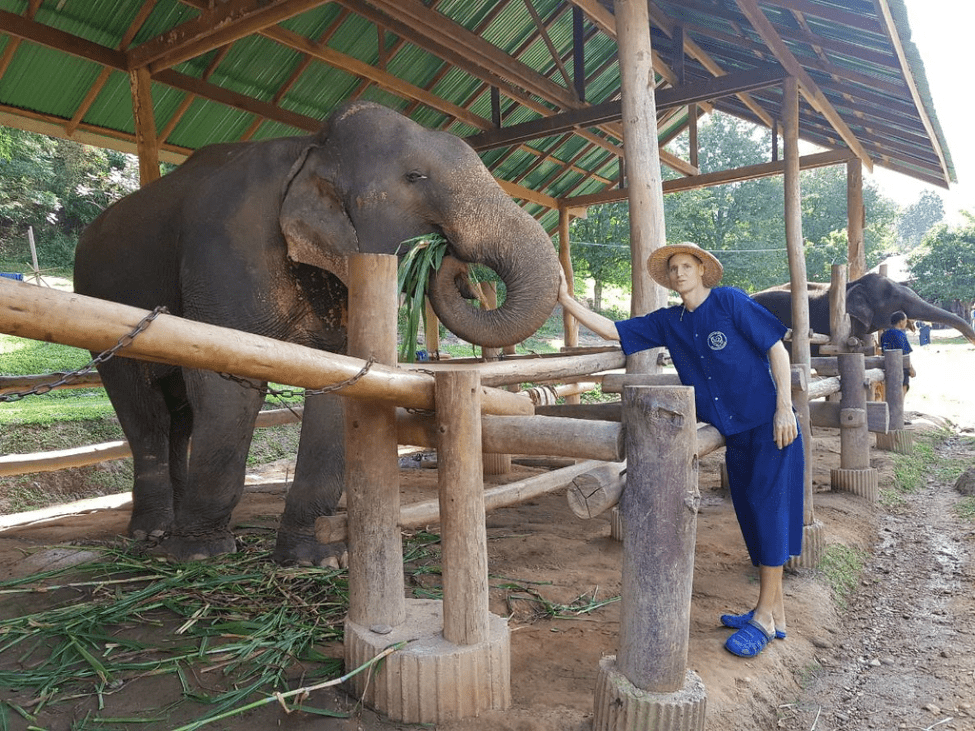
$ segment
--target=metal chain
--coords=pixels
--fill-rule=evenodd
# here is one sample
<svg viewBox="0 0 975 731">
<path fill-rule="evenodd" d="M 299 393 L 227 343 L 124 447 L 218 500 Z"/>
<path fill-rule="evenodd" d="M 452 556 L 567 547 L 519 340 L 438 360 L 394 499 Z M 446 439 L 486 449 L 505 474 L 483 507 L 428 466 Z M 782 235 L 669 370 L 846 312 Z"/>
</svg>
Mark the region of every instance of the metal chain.
<svg viewBox="0 0 975 731">
<path fill-rule="evenodd" d="M 292 398 L 300 396 L 318 395 L 337 391 L 355 383 L 367 373 L 375 362 L 375 358 L 371 356 L 357 374 L 339 383 L 315 389 L 283 389 L 279 390 L 257 385 L 252 381 L 236 375 L 223 372 L 217 373 L 224 379 L 237 383 L 242 386 L 259 392 L 266 396 L 269 395 L 280 398 Z"/>
<path fill-rule="evenodd" d="M 69 384 L 96 369 L 97 365 L 106 362 L 134 341 L 136 337 L 148 328 L 149 324 L 161 314 L 169 314 L 166 306 L 157 306 L 138 323 L 133 330 L 121 337 L 115 345 L 96 356 L 84 366 L 72 372 L 49 374 L 62 376 L 59 380 L 38 385 L 26 391 L 9 393 L 0 395 L 0 402 L 15 402 L 32 395 L 44 395 L 57 388 Z"/>
</svg>

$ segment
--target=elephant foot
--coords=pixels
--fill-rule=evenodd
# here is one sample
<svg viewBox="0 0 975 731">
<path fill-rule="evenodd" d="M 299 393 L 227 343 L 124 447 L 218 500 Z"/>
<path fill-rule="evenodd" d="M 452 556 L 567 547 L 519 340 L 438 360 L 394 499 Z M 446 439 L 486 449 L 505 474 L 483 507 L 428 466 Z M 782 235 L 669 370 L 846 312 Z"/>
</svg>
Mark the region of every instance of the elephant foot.
<svg viewBox="0 0 975 731">
<path fill-rule="evenodd" d="M 173 519 L 172 512 L 160 513 L 149 513 L 133 514 L 130 519 L 128 530 L 129 535 L 138 542 L 154 542 L 160 539 L 170 530 Z"/>
<path fill-rule="evenodd" d="M 272 555 L 274 561 L 282 565 L 290 565 L 309 566 L 338 569 L 348 567 L 348 554 L 346 545 L 341 542 L 329 544 L 323 544 L 316 541 L 314 535 L 288 533 L 279 531 L 276 545 Z"/>
<path fill-rule="evenodd" d="M 189 534 L 173 533 L 168 535 L 156 545 L 148 550 L 150 554 L 174 563 L 181 563 L 206 559 L 237 551 L 236 540 L 231 532 L 223 530 L 200 534 Z"/>
</svg>

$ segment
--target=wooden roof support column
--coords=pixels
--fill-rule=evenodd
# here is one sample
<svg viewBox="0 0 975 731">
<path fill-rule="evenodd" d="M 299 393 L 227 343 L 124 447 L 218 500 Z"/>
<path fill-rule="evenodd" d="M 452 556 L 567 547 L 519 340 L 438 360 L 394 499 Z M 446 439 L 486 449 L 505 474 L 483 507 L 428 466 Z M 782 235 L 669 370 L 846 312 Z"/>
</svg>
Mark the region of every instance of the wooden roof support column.
<svg viewBox="0 0 975 731">
<path fill-rule="evenodd" d="M 640 315 L 658 309 L 665 304 L 665 292 L 650 279 L 646 264 L 649 255 L 665 243 L 662 182 L 658 144 L 649 18 L 646 0 L 615 0 L 614 7 L 619 48 L 624 138 L 624 148 L 626 153 L 629 199 L 632 270 L 632 290 L 631 315 Z M 656 348 L 630 356 L 627 360 L 627 372 L 654 372 L 658 370 Z"/>
<path fill-rule="evenodd" d="M 570 295 L 574 295 L 574 275 L 571 254 L 569 233 L 571 216 L 568 208 L 560 206 L 559 213 L 559 259 L 566 278 Z M 577 320 L 570 314 L 563 310 L 564 343 L 566 347 L 577 347 L 579 343 L 579 328 Z"/>
<path fill-rule="evenodd" d="M 865 212 L 863 198 L 863 182 L 862 163 L 858 158 L 847 161 L 848 255 L 849 271 L 848 276 L 849 282 L 861 277 L 866 273 L 865 258 L 864 230 L 865 226 Z"/>
<path fill-rule="evenodd" d="M 143 66 L 129 71 L 135 133 L 140 170 L 140 184 L 144 186 L 160 177 L 158 140 L 156 132 L 151 93 L 151 79 L 148 67 Z"/>
</svg>

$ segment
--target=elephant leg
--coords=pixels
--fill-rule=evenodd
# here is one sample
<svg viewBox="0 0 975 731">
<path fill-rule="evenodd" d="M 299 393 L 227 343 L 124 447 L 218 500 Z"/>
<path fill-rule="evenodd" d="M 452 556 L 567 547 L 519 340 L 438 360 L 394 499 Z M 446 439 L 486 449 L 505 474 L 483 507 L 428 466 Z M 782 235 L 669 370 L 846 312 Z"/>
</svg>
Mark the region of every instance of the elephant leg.
<svg viewBox="0 0 975 731">
<path fill-rule="evenodd" d="M 171 476 L 170 412 L 156 373 L 156 367 L 128 359 L 116 358 L 99 364 L 99 372 L 133 454 L 134 477 L 133 486 L 133 505 L 128 529 L 129 535 L 138 540 L 158 538 L 171 528 L 174 515 L 174 497 Z"/>
<path fill-rule="evenodd" d="M 264 398 L 260 392 L 206 371 L 183 369 L 187 397 L 192 413 L 192 442 L 186 473 L 186 484 L 177 506 L 171 531 L 154 552 L 177 562 L 197 560 L 235 551 L 236 543 L 230 528 L 231 515 L 243 492 L 247 457 L 257 416 Z"/>
<path fill-rule="evenodd" d="M 344 488 L 344 417 L 341 397 L 327 394 L 306 397 L 294 482 L 289 490 L 278 533 L 277 542 L 273 557 L 278 563 L 338 567 L 346 562 L 346 552 L 344 544 L 325 545 L 318 543 L 315 537 L 315 520 L 320 515 L 333 515 Z"/>
</svg>

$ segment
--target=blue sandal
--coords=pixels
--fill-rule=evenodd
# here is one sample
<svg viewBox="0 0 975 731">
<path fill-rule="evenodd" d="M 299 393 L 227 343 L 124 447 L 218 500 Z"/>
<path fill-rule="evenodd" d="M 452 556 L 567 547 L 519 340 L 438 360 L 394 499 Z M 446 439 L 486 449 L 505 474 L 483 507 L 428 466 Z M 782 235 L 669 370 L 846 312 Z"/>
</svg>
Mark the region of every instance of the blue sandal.
<svg viewBox="0 0 975 731">
<path fill-rule="evenodd" d="M 740 657 L 751 658 L 762 652 L 774 636 L 766 631 L 762 626 L 753 620 L 749 620 L 744 626 L 733 634 L 726 640 L 725 648 L 733 654 Z"/>
<path fill-rule="evenodd" d="M 720 620 L 721 624 L 732 629 L 740 629 L 750 622 L 753 618 L 754 610 L 739 615 L 725 614 L 721 615 Z M 776 629 L 775 634 L 775 639 L 784 639 L 788 636 L 785 631 Z"/>
</svg>

